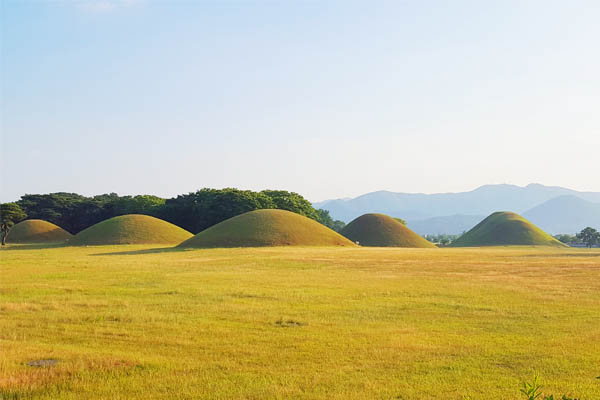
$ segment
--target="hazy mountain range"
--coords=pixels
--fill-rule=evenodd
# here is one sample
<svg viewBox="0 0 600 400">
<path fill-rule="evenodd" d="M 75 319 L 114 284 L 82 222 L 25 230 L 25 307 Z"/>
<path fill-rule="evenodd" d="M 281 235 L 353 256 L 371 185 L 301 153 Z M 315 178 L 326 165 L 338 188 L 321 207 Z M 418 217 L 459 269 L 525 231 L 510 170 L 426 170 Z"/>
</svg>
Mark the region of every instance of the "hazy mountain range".
<svg viewBox="0 0 600 400">
<path fill-rule="evenodd" d="M 594 203 L 587 201 L 575 196 L 561 196 L 548 201 L 523 213 L 523 216 L 533 222 L 541 228 L 550 233 L 572 233 L 579 232 L 588 225 L 600 230 L 600 203 Z"/>
<path fill-rule="evenodd" d="M 485 217 L 495 211 L 512 211 L 520 214 L 550 233 L 575 233 L 590 225 L 600 230 L 600 192 L 580 192 L 566 188 L 533 184 L 523 187 L 505 184 L 499 185 L 486 185 L 469 192 L 430 194 L 398 193 L 386 191 L 379 191 L 365 194 L 356 198 L 328 200 L 322 202 L 314 203 L 315 207 L 328 210 L 333 218 L 348 222 L 362 214 L 375 212 L 405 219 L 410 228 L 421 234 L 433 234 L 440 233 L 457 234 L 468 230 Z"/>
</svg>

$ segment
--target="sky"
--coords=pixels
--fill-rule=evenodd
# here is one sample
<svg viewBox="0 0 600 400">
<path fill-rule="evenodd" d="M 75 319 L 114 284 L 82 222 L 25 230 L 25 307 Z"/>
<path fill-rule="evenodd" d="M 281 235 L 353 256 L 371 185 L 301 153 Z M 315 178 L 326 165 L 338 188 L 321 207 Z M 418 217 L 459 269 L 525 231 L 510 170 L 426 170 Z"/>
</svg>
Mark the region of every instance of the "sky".
<svg viewBox="0 0 600 400">
<path fill-rule="evenodd" d="M 466 191 L 485 184 L 506 183 L 525 185 L 532 182 L 600 192 L 600 4 L 597 0 L 415 1 L 301 1 L 1 0 L 0 201 L 14 201 L 26 193 L 74 192 L 87 195 L 115 192 L 122 194 L 152 194 L 169 197 L 203 188 L 280 189 L 298 192 L 312 201 L 354 196 L 377 190 L 432 193 Z"/>
</svg>

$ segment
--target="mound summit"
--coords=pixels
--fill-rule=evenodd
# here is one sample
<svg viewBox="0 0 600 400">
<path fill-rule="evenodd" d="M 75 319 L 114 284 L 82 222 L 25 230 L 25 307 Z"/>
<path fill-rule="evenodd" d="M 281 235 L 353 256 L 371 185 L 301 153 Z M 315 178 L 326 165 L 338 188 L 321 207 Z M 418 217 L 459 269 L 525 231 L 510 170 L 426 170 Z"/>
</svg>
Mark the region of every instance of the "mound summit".
<svg viewBox="0 0 600 400">
<path fill-rule="evenodd" d="M 286 210 L 274 209 L 263 209 L 249 212 L 236 216 L 208 228 L 182 243 L 178 247 L 200 248 L 237 247 L 288 246 L 354 246 L 354 244 L 336 232 L 317 222 L 304 216 Z"/>
<path fill-rule="evenodd" d="M 19 244 L 34 243 L 55 243 L 64 242 L 73 236 L 70 233 L 56 225 L 44 220 L 32 219 L 20 222 L 16 224 L 11 228 L 7 237 L 6 238 L 7 243 L 15 243 Z"/>
<path fill-rule="evenodd" d="M 382 214 L 370 213 L 372 214 L 365 214 L 355 219 L 342 229 L 340 233 L 354 242 L 358 241 L 361 246 L 388 247 L 434 248 L 436 246 L 408 228 L 404 224 L 389 216 Z"/>
<path fill-rule="evenodd" d="M 451 246 L 456 247 L 500 246 L 511 245 L 542 246 L 568 247 L 554 238 L 518 214 L 510 212 L 495 212 L 486 218 L 465 234 L 451 244 Z"/>
<path fill-rule="evenodd" d="M 177 244 L 191 237 L 191 233 L 175 225 L 160 219 L 145 215 L 131 214 L 129 215 L 118 216 L 98 223 L 80 232 L 69 241 L 69 244 L 76 245 L 103 245 L 126 244 Z"/>
</svg>

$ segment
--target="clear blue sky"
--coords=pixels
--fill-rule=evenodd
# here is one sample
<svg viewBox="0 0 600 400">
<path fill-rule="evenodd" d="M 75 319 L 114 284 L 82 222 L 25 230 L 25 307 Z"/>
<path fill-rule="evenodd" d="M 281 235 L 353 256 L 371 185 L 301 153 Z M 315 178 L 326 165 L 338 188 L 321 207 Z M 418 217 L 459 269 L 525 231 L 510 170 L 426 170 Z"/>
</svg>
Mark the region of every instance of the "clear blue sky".
<svg viewBox="0 0 600 400">
<path fill-rule="evenodd" d="M 540 183 L 600 192 L 600 1 L 476 1 L 152 1 L 148 0 L 64 1 L 1 0 L 2 50 L 1 201 L 17 200 L 21 194 L 70 191 L 88 195 L 110 192 L 122 194 L 154 194 L 167 197 L 205 187 L 278 188 L 299 192 L 312 201 L 357 195 L 376 190 L 431 193 L 468 190 L 487 183 Z"/>
</svg>

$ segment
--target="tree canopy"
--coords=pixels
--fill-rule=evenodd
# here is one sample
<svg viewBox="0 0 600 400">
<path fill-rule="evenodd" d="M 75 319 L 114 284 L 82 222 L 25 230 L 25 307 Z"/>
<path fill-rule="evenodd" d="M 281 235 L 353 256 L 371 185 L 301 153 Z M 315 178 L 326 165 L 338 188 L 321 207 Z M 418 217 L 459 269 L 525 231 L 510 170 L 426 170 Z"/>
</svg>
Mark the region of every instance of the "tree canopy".
<svg viewBox="0 0 600 400">
<path fill-rule="evenodd" d="M 164 199 L 153 195 L 122 196 L 112 193 L 87 197 L 74 193 L 26 194 L 13 204 L 17 207 L 29 218 L 47 220 L 74 234 L 101 221 L 117 216 L 129 214 L 142 214 L 158 217 L 181 227 L 193 233 L 197 233 L 224 220 L 240 214 L 258 209 L 282 209 L 294 212 L 315 220 L 335 230 L 339 230 L 345 224 L 340 221 L 334 221 L 326 210 L 316 210 L 311 203 L 298 193 L 279 190 L 266 190 L 257 192 L 232 188 L 218 189 L 205 188 L 195 192 L 179 195 L 170 199 Z"/>
<path fill-rule="evenodd" d="M 27 218 L 27 215 L 19 205 L 13 202 L 11 203 L 6 203 L 0 204 L 0 241 L 2 246 L 5 246 L 6 238 L 12 226 L 17 223 Z"/>
<path fill-rule="evenodd" d="M 5 225 L 11 226 L 27 218 L 27 215 L 19 205 L 13 202 L 7 203 L 0 204 L 0 223 Z"/>
<path fill-rule="evenodd" d="M 74 193 L 59 192 L 48 194 L 25 194 L 17 203 L 27 214 L 28 218 L 47 220 L 74 234 L 94 224 L 109 218 L 116 216 L 134 213 L 152 215 L 156 211 L 156 207 L 164 204 L 165 200 L 158 197 L 145 195 L 137 196 L 119 196 L 115 193 L 105 194 L 91 197 L 87 197 Z"/>
<path fill-rule="evenodd" d="M 346 226 L 345 222 L 338 220 L 334 220 L 330 215 L 328 210 L 321 209 L 317 209 L 317 216 L 316 220 L 324 225 L 337 232 L 339 232 Z"/>
<path fill-rule="evenodd" d="M 406 221 L 404 219 L 397 217 L 395 217 L 393 218 L 404 225 L 407 225 Z"/>
<path fill-rule="evenodd" d="M 165 205 L 158 210 L 158 216 L 195 234 L 221 221 L 252 210 L 268 208 L 276 208 L 275 204 L 271 198 L 259 192 L 231 188 L 221 189 L 213 189 L 205 188 L 198 191 L 166 200 Z"/>
<path fill-rule="evenodd" d="M 558 240 L 570 246 L 583 244 L 583 242 L 576 235 L 566 234 L 557 234 L 553 236 Z"/>
<path fill-rule="evenodd" d="M 595 246 L 600 245 L 600 233 L 595 229 L 591 227 L 587 227 L 575 236 L 579 239 L 588 247 L 592 247 Z"/>
</svg>

